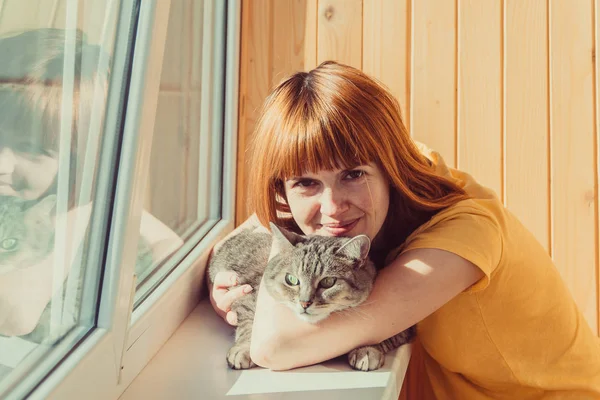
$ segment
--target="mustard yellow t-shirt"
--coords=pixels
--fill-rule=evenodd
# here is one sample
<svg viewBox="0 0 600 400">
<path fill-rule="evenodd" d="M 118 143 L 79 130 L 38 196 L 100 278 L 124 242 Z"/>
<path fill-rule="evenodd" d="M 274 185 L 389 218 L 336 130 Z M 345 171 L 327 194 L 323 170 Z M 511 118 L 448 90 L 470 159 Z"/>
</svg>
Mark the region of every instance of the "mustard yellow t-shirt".
<svg viewBox="0 0 600 400">
<path fill-rule="evenodd" d="M 439 154 L 422 147 L 422 151 L 434 164 L 439 174 L 455 180 L 473 197 L 440 212 L 410 235 L 404 244 L 389 255 L 388 262 L 404 251 L 419 248 L 434 248 L 449 251 L 471 262 L 484 272 L 485 277 L 417 324 L 418 335 L 425 351 L 424 360 L 430 386 L 437 399 L 600 399 L 600 341 L 587 324 L 548 254 L 529 231 L 506 209 L 492 191 L 483 187 L 467 174 L 447 167 Z"/>
</svg>

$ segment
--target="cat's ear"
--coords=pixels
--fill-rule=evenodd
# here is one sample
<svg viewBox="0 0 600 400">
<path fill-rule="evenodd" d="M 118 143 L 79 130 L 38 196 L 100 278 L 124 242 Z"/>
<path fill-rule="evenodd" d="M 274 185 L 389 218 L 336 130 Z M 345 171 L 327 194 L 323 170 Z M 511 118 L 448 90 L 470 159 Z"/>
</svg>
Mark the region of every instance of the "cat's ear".
<svg viewBox="0 0 600 400">
<path fill-rule="evenodd" d="M 57 201 L 57 197 L 54 193 L 45 197 L 31 207 L 31 210 L 35 210 L 38 215 L 42 215 L 46 216 L 50 214 L 56 205 Z"/>
<path fill-rule="evenodd" d="M 336 252 L 336 254 L 341 254 L 350 258 L 365 260 L 367 258 L 370 248 L 370 240 L 368 236 L 364 235 L 359 235 L 354 237 L 347 242 L 339 248 Z"/>
<path fill-rule="evenodd" d="M 279 250 L 290 249 L 294 247 L 299 242 L 303 241 L 303 236 L 297 234 L 280 227 L 271 222 L 270 223 L 270 228 L 272 233 L 273 239 L 273 244 L 278 247 Z"/>
</svg>

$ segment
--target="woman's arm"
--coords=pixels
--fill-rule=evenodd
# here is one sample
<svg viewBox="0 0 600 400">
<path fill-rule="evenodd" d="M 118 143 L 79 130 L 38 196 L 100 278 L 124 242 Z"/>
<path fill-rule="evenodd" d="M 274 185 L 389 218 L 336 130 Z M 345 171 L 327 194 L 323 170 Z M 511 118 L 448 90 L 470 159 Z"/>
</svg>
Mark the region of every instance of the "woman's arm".
<svg viewBox="0 0 600 400">
<path fill-rule="evenodd" d="M 346 353 L 360 346 L 378 343 L 408 328 L 429 315 L 484 276 L 483 272 L 472 263 L 450 252 L 436 249 L 414 249 L 403 254 L 378 274 L 373 291 L 365 303 L 356 309 L 333 314 L 324 321 L 314 325 L 298 319 L 288 307 L 275 302 L 266 290 L 259 290 L 251 344 L 251 357 L 256 364 L 266 368 L 282 370 L 318 363 Z"/>
</svg>

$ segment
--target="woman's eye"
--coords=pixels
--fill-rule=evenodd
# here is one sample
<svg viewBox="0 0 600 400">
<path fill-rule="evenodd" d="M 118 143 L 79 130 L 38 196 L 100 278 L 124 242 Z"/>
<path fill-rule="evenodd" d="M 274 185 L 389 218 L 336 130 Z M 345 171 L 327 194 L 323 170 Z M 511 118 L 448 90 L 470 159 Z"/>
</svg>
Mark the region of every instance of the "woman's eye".
<svg viewBox="0 0 600 400">
<path fill-rule="evenodd" d="M 336 283 L 337 279 L 338 278 L 332 277 L 326 277 L 320 281 L 319 286 L 326 289 L 329 288 L 330 288 Z"/>
<path fill-rule="evenodd" d="M 301 180 L 297 181 L 294 185 L 294 187 L 305 188 L 307 188 L 313 185 L 314 185 L 314 181 L 312 181 L 307 179 L 305 180 Z"/>
<path fill-rule="evenodd" d="M 365 172 L 361 170 L 353 170 L 346 173 L 346 179 L 353 180 L 361 178 L 363 175 L 364 177 Z"/>
<path fill-rule="evenodd" d="M 14 238 L 7 238 L 9 239 L 5 239 L 0 242 L 0 247 L 1 249 L 6 251 L 10 251 L 14 250 L 17 246 L 18 242 L 18 240 Z"/>
<path fill-rule="evenodd" d="M 297 286 L 299 283 L 299 279 L 293 275 L 286 273 L 285 277 L 285 281 L 288 285 L 293 286 Z"/>
</svg>

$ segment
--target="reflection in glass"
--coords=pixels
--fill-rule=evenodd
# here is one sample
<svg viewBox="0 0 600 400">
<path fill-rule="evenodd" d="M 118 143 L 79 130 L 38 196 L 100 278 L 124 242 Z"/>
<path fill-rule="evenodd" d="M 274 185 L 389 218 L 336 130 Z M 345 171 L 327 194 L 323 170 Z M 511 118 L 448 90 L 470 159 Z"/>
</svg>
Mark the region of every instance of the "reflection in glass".
<svg viewBox="0 0 600 400">
<path fill-rule="evenodd" d="M 222 155 L 223 130 L 222 126 L 224 90 L 222 86 L 225 42 L 224 38 L 225 2 L 207 2 L 199 0 L 172 0 L 169 21 L 152 145 L 149 174 L 145 202 L 146 213 L 142 216 L 141 243 L 155 236 L 151 250 L 152 257 L 147 258 L 147 267 L 136 268 L 137 284 L 135 302 L 136 308 L 143 300 L 179 262 L 183 257 L 220 218 Z"/>
<path fill-rule="evenodd" d="M 93 183 L 96 176 L 108 83 L 110 54 L 114 37 L 114 21 L 105 21 L 104 34 L 97 43 L 91 43 L 83 31 L 72 29 L 34 29 L 5 34 L 0 39 L 0 178 L 0 395 L 8 383 L 24 375 L 49 350 L 77 328 L 82 333 L 93 327 L 95 316 L 95 300 L 99 282 L 98 271 L 84 271 L 84 252 L 89 218 L 92 208 Z M 95 278 L 95 282 L 84 290 L 85 275 Z M 3 21 L 11 16 L 3 15 Z"/>
</svg>

